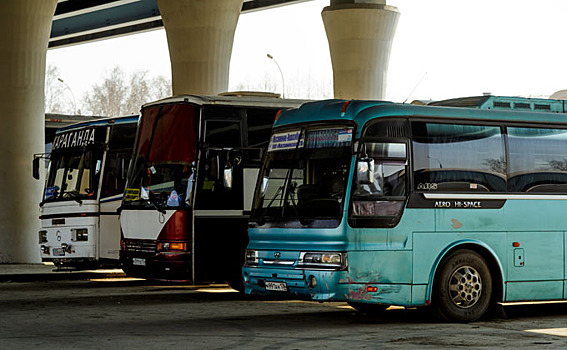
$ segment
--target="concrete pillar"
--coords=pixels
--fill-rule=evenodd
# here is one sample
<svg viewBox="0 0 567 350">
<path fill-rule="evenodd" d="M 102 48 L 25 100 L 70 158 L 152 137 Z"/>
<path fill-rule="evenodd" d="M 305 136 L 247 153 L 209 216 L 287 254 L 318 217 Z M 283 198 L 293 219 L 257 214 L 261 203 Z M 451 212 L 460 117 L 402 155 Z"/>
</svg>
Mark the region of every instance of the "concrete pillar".
<svg viewBox="0 0 567 350">
<path fill-rule="evenodd" d="M 172 69 L 173 94 L 202 94 L 215 95 L 228 90 L 229 68 L 235 31 L 242 6 L 243 0 L 157 0 L 168 39 L 169 50 Z"/>
<path fill-rule="evenodd" d="M 33 153 L 44 153 L 44 90 L 46 54 L 52 19 L 58 0 L 5 0 L 0 3 L 0 32 L 2 36 L 0 43 L 0 199 L 0 263 L 19 263 L 40 262 L 38 243 L 38 231 L 40 227 L 38 205 L 41 199 L 43 183 L 32 178 L 32 165 Z"/>
<path fill-rule="evenodd" d="M 333 68 L 334 88 L 334 98 L 355 99 L 383 99 L 385 95 L 387 72 L 391 48 L 399 16 L 398 8 L 386 5 L 385 0 L 331 0 L 331 5 L 323 9 L 322 16 L 327 34 Z"/>
</svg>

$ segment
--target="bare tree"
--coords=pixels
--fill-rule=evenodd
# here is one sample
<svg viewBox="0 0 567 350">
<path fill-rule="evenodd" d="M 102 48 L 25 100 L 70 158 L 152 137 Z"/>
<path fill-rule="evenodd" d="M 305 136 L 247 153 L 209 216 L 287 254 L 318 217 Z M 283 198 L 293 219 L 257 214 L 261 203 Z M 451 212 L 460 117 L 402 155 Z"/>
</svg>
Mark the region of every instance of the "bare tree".
<svg viewBox="0 0 567 350">
<path fill-rule="evenodd" d="M 51 65 L 49 65 L 46 70 L 45 83 L 45 111 L 48 113 L 69 113 L 73 114 L 72 108 L 69 107 L 68 99 L 69 99 L 67 88 L 60 79 L 60 73 L 58 67 Z"/>
<path fill-rule="evenodd" d="M 147 71 L 140 71 L 135 73 L 128 77 L 123 72 L 120 67 L 115 67 L 100 85 L 94 85 L 84 96 L 83 101 L 84 109 L 88 112 L 94 115 L 115 116 L 139 113 L 141 106 L 145 103 L 171 95 L 171 84 L 169 80 L 161 76 L 154 78 L 150 78 Z"/>
<path fill-rule="evenodd" d="M 285 83 L 285 98 L 319 99 L 328 98 L 332 98 L 333 94 L 332 87 L 332 79 L 328 77 L 314 75 L 311 71 L 302 71 L 288 76 Z M 238 91 L 256 91 L 273 92 L 282 95 L 282 81 L 277 82 L 273 74 L 264 73 L 263 77 L 259 79 L 251 77 L 248 77 L 238 82 L 234 88 Z"/>
<path fill-rule="evenodd" d="M 141 105 L 148 102 L 152 100 L 151 83 L 148 79 L 148 71 L 142 71 L 134 74 L 130 77 L 129 92 L 125 99 L 125 111 L 129 114 L 134 114 L 139 112 Z"/>
<path fill-rule="evenodd" d="M 124 101 L 126 97 L 126 90 L 124 78 L 124 74 L 119 67 L 115 67 L 110 73 L 110 75 L 99 85 L 97 84 L 92 87 L 90 91 L 85 94 L 83 101 L 86 110 L 94 115 L 115 116 L 122 114 L 122 101 Z"/>
<path fill-rule="evenodd" d="M 158 99 L 163 98 L 172 94 L 172 85 L 170 80 L 161 75 L 152 79 L 150 88 L 152 99 Z"/>
</svg>

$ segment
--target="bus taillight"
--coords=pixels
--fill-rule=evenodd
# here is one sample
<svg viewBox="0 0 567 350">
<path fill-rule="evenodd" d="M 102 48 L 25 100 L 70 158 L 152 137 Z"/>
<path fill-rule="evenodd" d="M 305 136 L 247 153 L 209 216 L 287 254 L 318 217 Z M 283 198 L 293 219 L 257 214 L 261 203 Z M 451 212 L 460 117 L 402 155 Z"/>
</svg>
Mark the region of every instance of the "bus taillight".
<svg viewBox="0 0 567 350">
<path fill-rule="evenodd" d="M 187 243 L 181 242 L 162 242 L 157 244 L 157 250 L 161 252 L 166 251 L 186 251 L 187 249 Z"/>
</svg>

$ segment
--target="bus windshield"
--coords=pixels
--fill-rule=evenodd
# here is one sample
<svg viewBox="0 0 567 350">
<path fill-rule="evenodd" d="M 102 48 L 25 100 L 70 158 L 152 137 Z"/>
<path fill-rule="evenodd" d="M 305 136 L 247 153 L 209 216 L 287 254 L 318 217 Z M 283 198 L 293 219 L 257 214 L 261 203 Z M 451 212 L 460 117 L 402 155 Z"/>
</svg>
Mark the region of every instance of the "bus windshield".
<svg viewBox="0 0 567 350">
<path fill-rule="evenodd" d="M 183 207 L 190 205 L 196 154 L 196 108 L 188 104 L 149 107 L 144 110 L 139 128 L 137 145 L 133 165 L 128 178 L 128 188 L 126 189 L 123 207 L 146 207 L 150 208 Z"/>
<path fill-rule="evenodd" d="M 277 133 L 272 136 L 263 168 L 260 174 L 261 181 L 255 195 L 253 218 L 259 226 L 268 224 L 273 227 L 335 227 L 339 225 L 342 217 L 346 186 L 352 153 L 352 128 L 338 127 L 333 128 L 302 130 L 294 130 L 282 133 Z"/>
<path fill-rule="evenodd" d="M 102 150 L 93 146 L 85 148 L 70 148 L 54 151 L 51 155 L 51 159 L 44 194 L 44 201 L 67 200 L 95 199 L 98 186 L 98 181 L 101 169 L 102 159 Z"/>
</svg>

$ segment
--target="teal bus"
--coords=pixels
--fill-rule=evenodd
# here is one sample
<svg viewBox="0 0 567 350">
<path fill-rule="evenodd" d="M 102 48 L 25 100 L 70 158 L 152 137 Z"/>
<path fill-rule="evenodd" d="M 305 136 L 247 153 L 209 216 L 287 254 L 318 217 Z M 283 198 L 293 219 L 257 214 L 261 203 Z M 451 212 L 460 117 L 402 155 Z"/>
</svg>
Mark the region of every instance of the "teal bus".
<svg viewBox="0 0 567 350">
<path fill-rule="evenodd" d="M 546 301 L 567 299 L 567 119 L 564 101 L 491 96 L 447 100 L 423 106 L 376 101 L 353 101 L 333 100 L 307 103 L 296 109 L 284 111 L 275 123 L 271 140 L 258 178 L 249 227 L 249 240 L 243 272 L 245 293 L 320 301 L 345 301 L 358 310 L 381 310 L 393 305 L 409 307 L 429 306 L 440 319 L 464 322 L 478 320 L 496 303 L 518 301 Z"/>
</svg>

